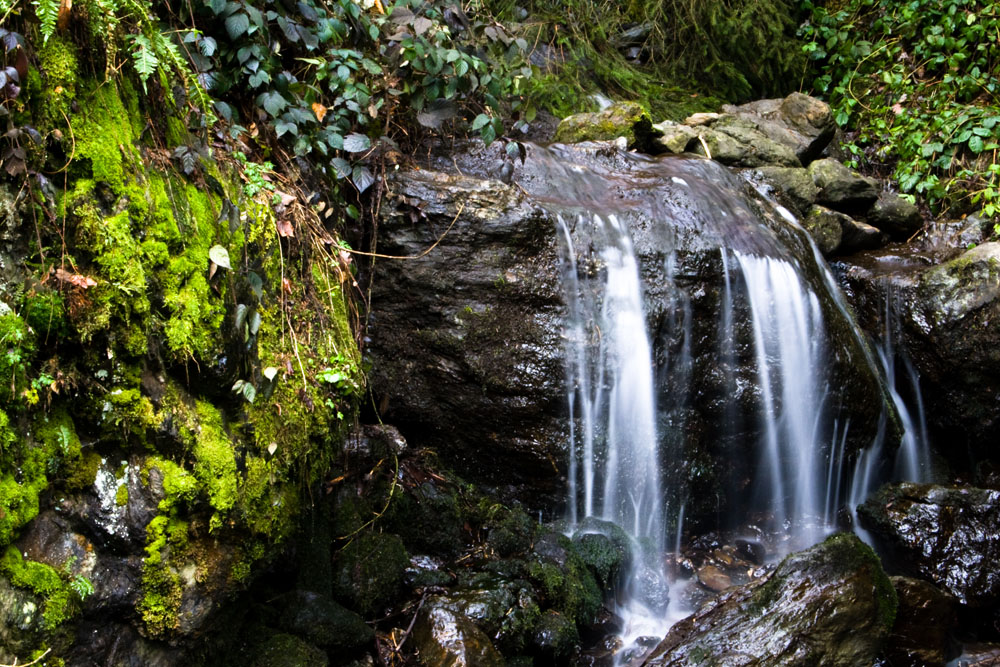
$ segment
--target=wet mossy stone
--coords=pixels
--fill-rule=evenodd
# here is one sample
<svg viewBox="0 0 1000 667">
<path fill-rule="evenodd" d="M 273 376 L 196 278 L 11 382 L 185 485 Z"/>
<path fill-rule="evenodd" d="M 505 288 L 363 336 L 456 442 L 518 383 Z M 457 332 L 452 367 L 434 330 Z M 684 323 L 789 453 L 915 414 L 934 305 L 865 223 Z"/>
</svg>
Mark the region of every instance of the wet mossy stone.
<svg viewBox="0 0 1000 667">
<path fill-rule="evenodd" d="M 487 522 L 488 537 L 487 541 L 497 554 L 502 557 L 508 557 L 527 551 L 530 547 L 535 523 L 522 508 L 516 507 L 510 509 L 504 508 L 497 512 L 491 520 Z"/>
<path fill-rule="evenodd" d="M 923 224 L 923 220 L 918 207 L 897 193 L 882 192 L 868 215 L 868 222 L 880 230 L 888 234 L 895 240 L 906 240 L 919 231 Z"/>
<path fill-rule="evenodd" d="M 572 620 L 553 610 L 548 610 L 541 618 L 535 629 L 533 640 L 534 647 L 539 657 L 552 664 L 565 664 L 577 650 L 580 643 L 580 637 L 576 626 Z"/>
<path fill-rule="evenodd" d="M 805 551 L 791 554 L 764 580 L 728 590 L 673 627 L 642 664 L 650 667 L 753 664 L 759 667 L 795 666 L 806 667 L 850 667 L 873 664 L 894 623 L 897 606 L 896 594 L 876 555 L 854 535 L 839 534 Z"/>
<path fill-rule="evenodd" d="M 417 649 L 419 662 L 426 667 L 501 667 L 505 662 L 486 634 L 470 619 L 446 606 L 425 605 L 418 617 L 413 629 L 414 643 Z"/>
<path fill-rule="evenodd" d="M 411 490 L 405 490 L 403 494 L 394 499 L 390 506 L 387 527 L 401 537 L 408 548 L 416 552 L 450 557 L 457 556 L 464 546 L 462 534 L 463 520 L 458 499 L 454 490 L 430 480 Z"/>
<path fill-rule="evenodd" d="M 357 537 L 340 552 L 334 564 L 334 587 L 335 595 L 364 616 L 375 614 L 397 599 L 401 590 L 409 560 L 406 550 L 399 536 L 391 534 L 365 534 Z"/>
<path fill-rule="evenodd" d="M 843 235 L 843 225 L 841 219 L 848 216 L 817 205 L 811 207 L 803 221 L 803 227 L 809 232 L 817 246 L 824 256 L 830 256 L 840 247 Z"/>
<path fill-rule="evenodd" d="M 278 624 L 283 630 L 299 636 L 318 646 L 341 652 L 350 652 L 370 645 L 374 638 L 374 632 L 359 616 L 326 596 L 309 591 L 300 590 L 289 593 L 283 596 L 276 602 L 281 608 Z"/>
<path fill-rule="evenodd" d="M 817 201 L 835 210 L 847 213 L 863 213 L 872 207 L 878 197 L 875 180 L 861 176 L 833 158 L 826 158 L 810 163 L 808 170 L 819 190 Z"/>
<path fill-rule="evenodd" d="M 626 554 L 616 547 L 612 540 L 608 536 L 597 533 L 587 533 L 573 537 L 574 544 L 580 556 L 596 577 L 598 583 L 603 589 L 607 589 L 616 579 L 621 570 L 624 559 Z"/>
<path fill-rule="evenodd" d="M 535 592 L 527 582 L 509 579 L 490 573 L 478 573 L 468 578 L 459 589 L 428 601 L 430 605 L 449 609 L 453 613 L 470 619 L 507 653 L 517 653 L 529 644 L 541 612 L 535 598 Z"/>
<path fill-rule="evenodd" d="M 326 653 L 317 647 L 294 635 L 277 633 L 266 639 L 257 646 L 250 667 L 325 667 L 330 663 Z"/>
<path fill-rule="evenodd" d="M 551 607 L 565 614 L 577 624 L 589 624 L 601 608 L 602 594 L 594 575 L 581 556 L 577 553 L 571 540 L 567 536 L 554 533 L 546 533 L 537 538 L 527 566 L 528 575 L 545 597 Z"/>
<path fill-rule="evenodd" d="M 561 143 L 576 143 L 586 141 L 609 141 L 621 136 L 625 137 L 629 147 L 648 148 L 657 131 L 653 129 L 651 119 L 647 111 L 638 102 L 618 102 L 599 112 L 574 114 L 562 120 L 555 132 L 554 141 Z"/>
</svg>

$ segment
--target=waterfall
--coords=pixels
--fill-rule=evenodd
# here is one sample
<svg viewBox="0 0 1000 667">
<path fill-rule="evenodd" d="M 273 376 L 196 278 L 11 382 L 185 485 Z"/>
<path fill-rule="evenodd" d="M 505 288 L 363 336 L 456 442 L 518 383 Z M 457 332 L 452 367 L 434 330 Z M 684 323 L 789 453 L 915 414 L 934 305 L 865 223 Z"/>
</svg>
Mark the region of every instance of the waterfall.
<svg viewBox="0 0 1000 667">
<path fill-rule="evenodd" d="M 577 216 L 573 225 L 589 227 L 585 235 L 593 239 L 582 258 L 574 246 L 572 229 L 562 216 L 558 216 L 563 274 L 568 306 L 567 337 L 567 398 L 570 414 L 569 514 L 574 526 L 589 516 L 612 522 L 625 529 L 634 540 L 637 557 L 633 558 L 632 572 L 626 574 L 624 600 L 618 611 L 626 623 L 627 637 L 660 632 L 668 600 L 661 558 L 665 548 L 665 524 L 656 426 L 652 350 L 646 326 L 638 264 L 628 232 L 616 216 L 590 213 Z"/>
</svg>

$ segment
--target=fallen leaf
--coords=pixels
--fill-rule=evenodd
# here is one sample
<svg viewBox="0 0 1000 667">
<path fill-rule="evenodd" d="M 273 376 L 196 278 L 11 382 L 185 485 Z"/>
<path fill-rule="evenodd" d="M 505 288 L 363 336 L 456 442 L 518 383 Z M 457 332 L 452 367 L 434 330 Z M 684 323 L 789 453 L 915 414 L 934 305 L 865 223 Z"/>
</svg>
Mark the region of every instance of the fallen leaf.
<svg viewBox="0 0 1000 667">
<path fill-rule="evenodd" d="M 322 123 L 324 118 L 327 113 L 327 107 L 317 102 L 311 103 L 311 107 L 318 121 Z"/>
<path fill-rule="evenodd" d="M 287 238 L 294 237 L 294 229 L 292 225 L 288 220 L 283 219 L 276 221 L 276 226 L 279 236 Z"/>
<path fill-rule="evenodd" d="M 79 274 L 73 274 L 61 268 L 54 269 L 55 278 L 61 282 L 68 283 L 81 288 L 86 289 L 98 285 L 97 281 L 89 277 Z"/>
</svg>

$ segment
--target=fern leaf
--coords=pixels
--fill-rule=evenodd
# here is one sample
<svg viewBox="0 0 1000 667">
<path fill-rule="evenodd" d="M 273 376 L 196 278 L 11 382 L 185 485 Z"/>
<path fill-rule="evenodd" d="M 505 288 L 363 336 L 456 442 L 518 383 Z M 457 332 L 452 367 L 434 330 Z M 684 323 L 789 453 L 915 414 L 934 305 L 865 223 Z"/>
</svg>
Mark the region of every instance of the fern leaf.
<svg viewBox="0 0 1000 667">
<path fill-rule="evenodd" d="M 143 35 L 128 35 L 132 46 L 132 52 L 131 54 L 134 67 L 139 76 L 144 92 L 146 91 L 146 82 L 149 76 L 155 73 L 160 64 L 156 54 L 149 40 Z"/>
<path fill-rule="evenodd" d="M 35 7 L 37 16 L 41 24 L 41 31 L 43 38 L 43 43 L 47 42 L 47 39 L 53 35 L 55 31 L 59 12 L 60 0 L 32 0 L 32 3 Z"/>
</svg>

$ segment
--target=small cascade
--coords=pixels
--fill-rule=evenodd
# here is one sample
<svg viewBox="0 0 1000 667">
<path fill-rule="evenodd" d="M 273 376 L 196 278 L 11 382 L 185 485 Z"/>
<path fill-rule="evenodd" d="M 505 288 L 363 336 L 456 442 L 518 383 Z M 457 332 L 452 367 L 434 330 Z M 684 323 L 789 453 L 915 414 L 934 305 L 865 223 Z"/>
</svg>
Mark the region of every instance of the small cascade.
<svg viewBox="0 0 1000 667">
<path fill-rule="evenodd" d="M 735 257 L 746 292 L 760 395 L 761 442 L 757 486 L 758 498 L 772 511 L 775 527 L 791 529 L 799 543 L 810 544 L 822 537 L 827 498 L 824 483 L 825 460 L 830 444 L 824 382 L 826 367 L 823 320 L 818 297 L 803 284 L 798 270 L 787 260 L 736 253 Z M 724 313 L 732 307 L 727 304 L 723 306 Z"/>
<path fill-rule="evenodd" d="M 918 375 L 905 351 L 897 348 L 896 342 L 900 337 L 900 326 L 894 303 L 895 297 L 887 283 L 884 316 L 884 332 L 878 348 L 879 357 L 886 375 L 891 397 L 899 415 L 904 431 L 902 440 L 896 454 L 893 477 L 896 481 L 930 482 L 930 445 Z"/>
<path fill-rule="evenodd" d="M 576 234 L 592 239 L 582 258 L 574 246 L 570 225 L 559 215 L 562 260 L 569 315 L 567 326 L 567 396 L 570 413 L 570 517 L 575 527 L 589 516 L 612 522 L 625 529 L 635 541 L 636 556 L 626 577 L 619 613 L 626 623 L 625 639 L 661 632 L 668 599 L 662 557 L 665 547 L 665 527 L 656 426 L 652 354 L 643 307 L 638 266 L 629 235 L 615 215 L 581 214 L 574 220 Z"/>
</svg>

